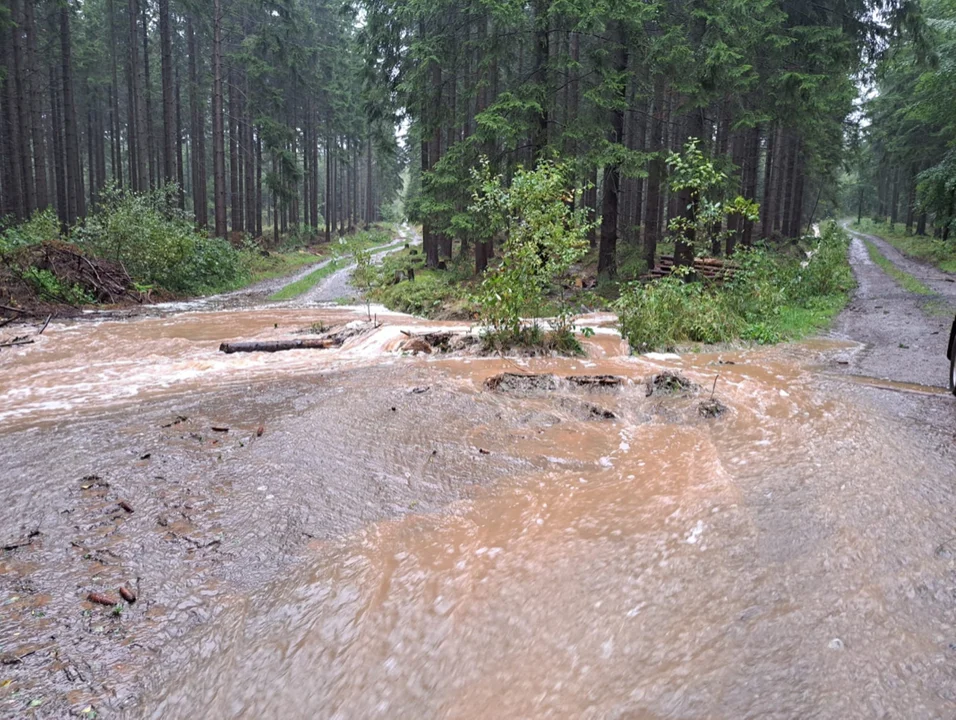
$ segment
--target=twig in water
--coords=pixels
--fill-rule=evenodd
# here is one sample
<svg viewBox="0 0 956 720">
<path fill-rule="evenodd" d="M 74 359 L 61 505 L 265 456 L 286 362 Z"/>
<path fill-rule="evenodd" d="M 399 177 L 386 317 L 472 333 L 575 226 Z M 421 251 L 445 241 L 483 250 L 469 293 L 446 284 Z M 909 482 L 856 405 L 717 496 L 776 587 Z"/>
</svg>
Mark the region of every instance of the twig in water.
<svg viewBox="0 0 956 720">
<path fill-rule="evenodd" d="M 52 318 L 52 314 L 49 314 L 42 327 L 38 333 L 37 334 L 38 336 L 43 334 L 43 333 L 49 324 Z"/>
<path fill-rule="evenodd" d="M 715 391 L 717 382 L 718 382 L 720 376 L 718 372 L 715 378 L 713 385 L 711 394 L 710 399 L 712 400 L 714 396 Z"/>
</svg>

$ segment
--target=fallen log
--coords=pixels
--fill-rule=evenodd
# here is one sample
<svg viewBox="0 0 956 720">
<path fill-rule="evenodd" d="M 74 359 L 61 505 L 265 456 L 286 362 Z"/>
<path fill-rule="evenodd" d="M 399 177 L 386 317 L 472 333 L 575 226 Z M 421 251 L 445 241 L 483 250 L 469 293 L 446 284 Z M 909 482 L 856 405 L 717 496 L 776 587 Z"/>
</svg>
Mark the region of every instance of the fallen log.
<svg viewBox="0 0 956 720">
<path fill-rule="evenodd" d="M 17 338 L 10 342 L 0 344 L 0 348 L 6 348 L 19 346 L 24 345 L 33 344 L 35 340 L 24 338 Z"/>
<path fill-rule="evenodd" d="M 300 338 L 296 339 L 264 341 L 246 341 L 221 343 L 219 351 L 227 354 L 242 352 L 275 352 L 299 349 L 328 349 L 339 347 L 342 343 L 336 340 L 328 339 Z"/>
</svg>

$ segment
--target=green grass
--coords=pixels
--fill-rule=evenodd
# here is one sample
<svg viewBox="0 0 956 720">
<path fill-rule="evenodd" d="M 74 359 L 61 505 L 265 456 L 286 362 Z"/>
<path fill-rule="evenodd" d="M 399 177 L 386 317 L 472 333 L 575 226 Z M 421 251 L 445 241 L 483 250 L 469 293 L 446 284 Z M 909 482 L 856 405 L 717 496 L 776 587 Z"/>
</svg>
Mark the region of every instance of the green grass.
<svg viewBox="0 0 956 720">
<path fill-rule="evenodd" d="M 339 267 L 337 259 L 333 258 L 326 264 L 296 281 L 283 286 L 280 290 L 270 296 L 268 300 L 278 301 L 291 299 L 299 296 L 310 290 L 319 282 L 336 271 Z"/>
<path fill-rule="evenodd" d="M 849 296 L 845 293 L 821 296 L 814 299 L 805 306 L 793 305 L 786 305 L 780 308 L 779 314 L 776 319 L 775 328 L 782 338 L 789 340 L 799 340 L 813 335 L 823 329 L 829 327 L 833 320 L 844 308 L 848 302 Z"/>
<path fill-rule="evenodd" d="M 889 275 L 904 289 L 912 293 L 927 296 L 931 296 L 935 294 L 931 289 L 914 277 L 899 268 L 886 258 L 871 241 L 864 240 L 871 260 L 875 263 L 885 272 Z"/>
<path fill-rule="evenodd" d="M 946 272 L 956 273 L 956 243 L 946 242 L 929 236 L 907 235 L 905 231 L 905 226 L 899 223 L 879 222 L 864 218 L 861 222 L 854 222 L 849 226 L 855 230 L 877 236 L 885 240 L 906 255 L 934 265 Z"/>
<path fill-rule="evenodd" d="M 294 252 L 271 253 L 267 257 L 257 253 L 248 253 L 243 259 L 247 274 L 243 286 L 288 275 L 293 272 L 307 265 L 321 261 L 321 256 L 310 252 L 298 251 Z"/>
</svg>

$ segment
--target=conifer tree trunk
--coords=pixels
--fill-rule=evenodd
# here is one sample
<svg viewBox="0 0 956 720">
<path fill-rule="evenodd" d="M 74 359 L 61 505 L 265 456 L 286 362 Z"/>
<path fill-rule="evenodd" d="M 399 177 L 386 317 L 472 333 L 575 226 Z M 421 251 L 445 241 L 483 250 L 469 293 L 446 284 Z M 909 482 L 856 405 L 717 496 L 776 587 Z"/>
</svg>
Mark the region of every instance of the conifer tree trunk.
<svg viewBox="0 0 956 720">
<path fill-rule="evenodd" d="M 11 26 L 8 32 L 4 33 L 3 38 L 4 61 L 6 72 L 4 83 L 4 94 L 3 113 L 6 132 L 5 159 L 5 193 L 8 199 L 7 204 L 17 219 L 25 219 L 28 213 L 23 180 L 22 156 L 20 151 L 22 144 L 16 85 L 16 67 L 14 59 L 15 37 L 17 30 L 15 26 Z"/>
<path fill-rule="evenodd" d="M 107 10 L 109 17 L 111 69 L 110 103 L 111 143 L 111 168 L 113 178 L 119 188 L 123 187 L 123 179 L 119 109 L 118 61 L 116 56 L 117 38 L 115 24 L 115 15 L 114 0 L 107 0 Z"/>
<path fill-rule="evenodd" d="M 243 232 L 243 224 L 240 203 L 238 141 L 237 119 L 238 115 L 238 103 L 234 70 L 230 67 L 227 74 L 228 97 L 229 103 L 228 123 L 229 145 L 229 172 L 231 228 L 233 233 Z"/>
<path fill-rule="evenodd" d="M 598 261 L 598 273 L 610 278 L 617 274 L 617 252 L 619 200 L 621 181 L 620 166 L 616 163 L 610 163 L 605 168 L 603 188 L 599 252 Z M 619 23 L 615 23 L 611 33 L 615 40 L 615 46 L 611 53 L 613 69 L 620 74 L 626 71 L 628 59 L 625 43 L 626 39 L 623 29 Z M 609 142 L 621 145 L 624 141 L 624 107 L 615 107 L 610 114 L 610 131 Z M 626 89 L 622 89 L 620 100 L 623 102 Z"/>
<path fill-rule="evenodd" d="M 46 159 L 47 153 L 44 126 L 42 119 L 43 95 L 39 80 L 42 76 L 37 48 L 37 30 L 34 4 L 33 0 L 24 0 L 24 26 L 26 37 L 26 64 L 30 74 L 30 95 L 31 129 L 33 145 L 33 162 L 35 178 L 35 197 L 36 207 L 42 210 L 49 206 L 50 199 L 47 176 Z"/>
<path fill-rule="evenodd" d="M 21 5 L 22 0 L 10 0 L 11 15 L 16 25 L 12 34 L 13 54 L 13 79 L 16 89 L 16 111 L 20 142 L 15 149 L 19 153 L 20 185 L 22 189 L 26 216 L 31 215 L 36 208 L 36 190 L 30 148 L 31 126 L 30 100 L 31 92 L 28 86 L 28 78 L 26 70 L 25 44 L 22 29 L 24 23 Z"/>
<path fill-rule="evenodd" d="M 223 101 L 222 52 L 222 0 L 213 0 L 213 23 L 214 27 L 213 40 L 213 110 L 213 142 L 215 226 L 215 236 L 224 238 L 227 234 L 226 213 L 226 194 Z"/>
<path fill-rule="evenodd" d="M 656 264 L 657 246 L 660 239 L 660 215 L 662 203 L 662 184 L 664 176 L 663 142 L 665 101 L 665 77 L 659 74 L 654 79 L 653 112 L 651 119 L 647 151 L 655 153 L 649 164 L 646 186 L 647 195 L 643 226 L 644 258 L 648 269 L 652 269 Z"/>
<path fill-rule="evenodd" d="M 55 181 L 57 213 L 61 226 L 66 226 L 68 213 L 66 163 L 63 136 L 63 125 L 61 93 L 62 87 L 60 80 L 60 67 L 54 59 L 50 68 L 51 131 L 52 142 L 53 160 L 51 164 Z"/>
<path fill-rule="evenodd" d="M 184 174 L 183 137 L 182 102 L 180 69 L 178 63 L 175 70 L 175 141 L 174 160 L 176 167 L 176 179 L 178 186 L 178 201 L 180 210 L 186 211 L 185 194 L 186 188 Z"/>
<path fill-rule="evenodd" d="M 67 202 L 66 222 L 71 225 L 79 218 L 85 216 L 85 202 L 81 174 L 75 104 L 74 105 L 71 51 L 70 10 L 65 3 L 60 10 L 60 30 L 63 94 L 63 113 L 65 124 L 65 138 Z"/>
<path fill-rule="evenodd" d="M 256 236 L 256 205 L 255 164 L 253 125 L 251 118 L 252 109 L 249 100 L 249 82 L 248 75 L 244 70 L 243 75 L 245 101 L 243 103 L 243 123 L 242 148 L 244 161 L 243 165 L 245 174 L 244 184 L 245 196 L 245 230 L 251 235 Z"/>
<path fill-rule="evenodd" d="M 148 27 L 149 22 L 148 13 L 149 0 L 141 0 L 142 21 L 143 65 L 144 78 L 143 91 L 145 114 L 145 148 L 148 170 L 148 187 L 152 188 L 156 186 L 160 175 L 157 154 L 157 145 L 154 132 L 150 67 Z"/>
<path fill-rule="evenodd" d="M 169 0 L 158 0 L 161 55 L 161 70 L 164 138 L 163 147 L 163 182 L 168 183 L 176 181 L 178 176 L 175 155 L 177 148 L 176 138 L 175 101 L 173 82 L 172 41 L 172 33 L 170 17 Z"/>
<path fill-rule="evenodd" d="M 745 167 L 746 171 L 743 186 L 743 196 L 747 199 L 752 201 L 756 200 L 759 165 L 760 143 L 761 132 L 759 124 L 749 130 L 746 135 L 747 143 Z M 743 220 L 742 244 L 746 247 L 751 247 L 753 243 L 754 220 Z"/>
<path fill-rule="evenodd" d="M 191 144 L 191 173 L 193 196 L 193 209 L 196 226 L 204 229 L 208 224 L 208 207 L 205 144 L 205 122 L 204 111 L 199 98 L 199 84 L 198 67 L 199 55 L 191 16 L 187 16 L 187 52 L 189 56 L 189 97 L 191 120 L 190 138 Z"/>
</svg>

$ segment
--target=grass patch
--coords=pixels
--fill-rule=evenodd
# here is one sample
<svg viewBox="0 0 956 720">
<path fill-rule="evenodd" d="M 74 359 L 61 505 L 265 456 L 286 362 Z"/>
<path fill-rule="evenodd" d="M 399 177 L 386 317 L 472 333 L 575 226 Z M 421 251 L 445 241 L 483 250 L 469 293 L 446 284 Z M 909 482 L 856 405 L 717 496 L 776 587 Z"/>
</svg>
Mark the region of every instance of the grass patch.
<svg viewBox="0 0 956 720">
<path fill-rule="evenodd" d="M 905 226 L 899 223 L 879 222 L 864 218 L 861 222 L 852 222 L 851 227 L 855 230 L 880 237 L 908 256 L 935 265 L 945 272 L 956 273 L 956 244 L 929 236 L 908 235 L 905 231 Z"/>
<path fill-rule="evenodd" d="M 296 281 L 288 284 L 272 295 L 268 299 L 274 301 L 288 300 L 299 296 L 310 290 L 322 280 L 330 275 L 340 268 L 337 259 L 333 258 L 326 264 L 318 268 L 312 272 Z"/>
<path fill-rule="evenodd" d="M 245 278 L 239 287 L 243 287 L 263 281 L 283 277 L 307 265 L 321 261 L 321 255 L 305 251 L 270 253 L 267 257 L 258 252 L 251 251 L 243 254 L 242 263 L 245 269 Z"/>
<path fill-rule="evenodd" d="M 926 296 L 930 296 L 935 294 L 930 288 L 914 277 L 899 268 L 886 258 L 871 241 L 865 240 L 865 244 L 871 260 L 875 263 L 885 272 L 889 275 L 904 289 L 912 293 Z"/>
</svg>

